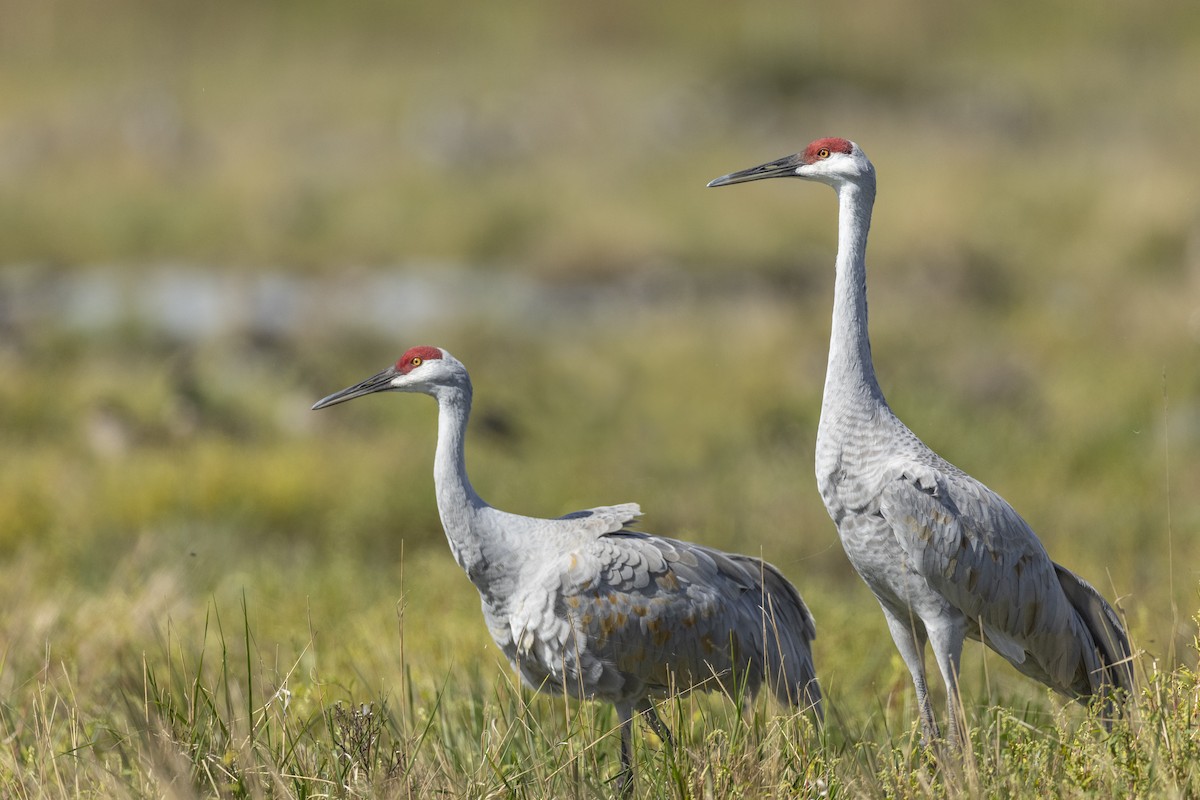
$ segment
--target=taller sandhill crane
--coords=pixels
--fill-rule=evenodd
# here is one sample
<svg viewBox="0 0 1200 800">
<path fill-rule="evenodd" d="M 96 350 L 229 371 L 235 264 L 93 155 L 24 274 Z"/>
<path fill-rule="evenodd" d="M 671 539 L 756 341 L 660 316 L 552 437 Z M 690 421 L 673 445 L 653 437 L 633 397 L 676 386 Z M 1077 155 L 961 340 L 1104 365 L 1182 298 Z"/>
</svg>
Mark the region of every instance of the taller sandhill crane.
<svg viewBox="0 0 1200 800">
<path fill-rule="evenodd" d="M 811 142 L 803 152 L 712 180 L 711 187 L 762 179 L 792 177 L 828 184 L 836 191 L 840 206 L 831 341 L 816 447 L 816 474 L 820 493 L 850 561 L 880 603 L 895 643 L 913 678 L 925 742 L 935 741 L 939 734 L 927 693 L 923 651 L 928 640 L 947 688 L 951 745 L 962 746 L 964 730 L 957 680 L 964 637 L 983 641 L 1021 672 L 1085 704 L 1093 696 L 1111 697 L 1113 688 L 1132 692 L 1131 650 L 1127 635 L 1113 609 L 1089 583 L 1051 560 L 1028 524 L 998 495 L 933 452 L 898 419 L 885 400 L 875 376 L 868 339 L 865 252 L 876 188 L 875 169 L 859 146 L 843 138 L 824 138 Z"/>
<path fill-rule="evenodd" d="M 638 532 L 627 527 L 641 514 L 637 504 L 593 508 L 550 520 L 520 516 L 489 507 L 473 490 L 465 469 L 464 444 L 473 386 L 464 365 L 442 348 L 423 346 L 410 349 L 392 367 L 314 404 L 316 410 L 375 392 L 418 392 L 434 396 L 439 408 L 434 474 L 437 505 L 452 554 L 480 593 L 485 621 L 493 639 L 526 684 L 534 690 L 613 702 L 621 722 L 621 785 L 632 788 L 632 718 L 637 711 L 665 738 L 669 737 L 649 698 L 675 690 L 719 689 L 752 697 L 765 681 L 781 703 L 809 708 L 820 718 L 822 699 L 812 663 L 813 618 L 795 588 L 771 565 L 759 559 Z"/>
</svg>

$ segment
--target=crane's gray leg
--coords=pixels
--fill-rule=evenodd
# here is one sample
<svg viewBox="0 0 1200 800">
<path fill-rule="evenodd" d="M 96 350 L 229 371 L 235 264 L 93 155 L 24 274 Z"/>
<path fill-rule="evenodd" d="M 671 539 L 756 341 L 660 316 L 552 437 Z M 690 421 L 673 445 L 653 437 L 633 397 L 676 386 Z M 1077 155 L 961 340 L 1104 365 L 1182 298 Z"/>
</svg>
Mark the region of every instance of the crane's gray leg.
<svg viewBox="0 0 1200 800">
<path fill-rule="evenodd" d="M 966 743 L 966 726 L 964 710 L 958 684 L 961 654 L 965 638 L 965 625 L 962 619 L 941 620 L 927 629 L 932 648 L 946 687 L 947 695 L 948 721 L 950 732 L 949 742 L 951 747 L 960 751 Z"/>
<path fill-rule="evenodd" d="M 634 713 L 642 716 L 669 748 L 674 746 L 673 737 L 668 727 L 663 723 L 651 701 L 644 697 L 637 701 L 635 705 L 627 703 L 614 704 L 620 720 L 621 738 L 621 772 L 617 777 L 618 789 L 622 797 L 626 797 L 632 794 L 634 787 L 634 777 L 632 733 Z"/>
<path fill-rule="evenodd" d="M 632 703 L 616 703 L 615 707 L 620 721 L 621 746 L 620 751 L 621 771 L 617 777 L 618 792 L 621 797 L 628 797 L 632 795 L 634 787 L 632 730 L 633 710 Z"/>
<path fill-rule="evenodd" d="M 898 617 L 887 608 L 882 607 L 894 642 L 911 675 L 914 684 L 922 730 L 922 744 L 928 747 L 933 746 L 940 735 L 929 700 L 924 661 L 924 650 L 926 642 L 926 633 L 924 624 L 917 617 L 905 618 Z"/>
</svg>

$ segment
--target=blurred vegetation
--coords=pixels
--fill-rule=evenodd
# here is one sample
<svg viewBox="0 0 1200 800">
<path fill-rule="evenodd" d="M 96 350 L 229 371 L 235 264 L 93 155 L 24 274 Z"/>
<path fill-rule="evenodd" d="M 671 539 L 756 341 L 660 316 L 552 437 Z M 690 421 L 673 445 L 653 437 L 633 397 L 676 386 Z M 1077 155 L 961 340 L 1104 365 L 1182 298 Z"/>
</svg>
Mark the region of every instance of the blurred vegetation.
<svg viewBox="0 0 1200 800">
<path fill-rule="evenodd" d="M 477 388 L 468 459 L 479 492 L 502 509 L 546 517 L 601 503 L 642 502 L 646 529 L 767 557 L 799 585 L 818 621 L 817 659 L 836 725 L 819 746 L 795 726 L 757 732 L 786 749 L 812 746 L 813 774 L 786 776 L 795 792 L 829 784 L 847 793 L 938 794 L 911 752 L 912 693 L 875 603 L 847 564 L 814 486 L 811 464 L 828 333 L 836 209 L 828 190 L 796 183 L 705 192 L 707 179 L 793 151 L 818 135 L 849 135 L 873 157 L 881 180 L 869 259 L 874 354 L 892 407 L 933 447 L 1004 494 L 1031 522 L 1051 553 L 1119 600 L 1152 679 L 1146 714 L 1194 722 L 1200 516 L 1200 95 L 1200 7 L 1189 1 L 1078 3 L 800 5 L 775 2 L 453 3 L 0 2 L 0 705 L 0 787 L 14 797 L 164 793 L 149 775 L 184 776 L 181 793 L 310 796 L 330 788 L 265 788 L 231 766 L 262 757 L 239 730 L 284 685 L 303 712 L 262 722 L 276 736 L 347 742 L 375 723 L 332 708 L 388 700 L 390 735 L 415 746 L 428 719 L 440 719 L 422 767 L 449 793 L 537 793 L 504 763 L 613 726 L 611 714 L 521 698 L 480 622 L 477 596 L 444 547 L 432 492 L 433 404 L 422 398 L 375 398 L 311 415 L 312 401 L 375 372 L 412 343 L 443 344 L 469 365 Z M 207 276 L 300 276 L 314 292 L 370 274 L 461 272 L 524 281 L 558 299 L 576 291 L 587 311 L 499 321 L 446 312 L 402 342 L 391 328 L 313 323 L 280 333 L 235 326 L 205 336 L 158 328 L 133 312 L 101 326 L 45 312 L 25 291 L 64 280 L 144 284 L 182 263 Z M 982 762 L 985 784 L 1006 795 L 1035 784 L 1001 777 L 1050 763 L 1051 786 L 1072 786 L 1093 741 L 1078 714 L 973 646 L 963 661 L 982 750 L 1015 740 L 1027 761 Z M 1097 774 L 1094 791 L 1196 792 L 1195 771 L 1112 741 L 1106 758 L 1142 766 Z M 711 738 L 740 724 L 721 716 L 660 796 L 687 796 L 720 779 L 687 771 L 748 744 Z M 179 743 L 204 733 L 191 752 L 207 746 L 242 783 L 217 783 L 176 763 Z M 616 743 L 579 743 L 586 781 L 613 771 Z M 336 776 L 330 762 L 271 761 L 270 781 L 295 768 Z M 735 773 L 749 794 L 785 793 L 766 773 Z M 224 704 L 202 720 L 186 698 L 225 688 Z M 552 732 L 513 745 L 530 713 Z M 1186 754 L 1161 724 L 1163 753 Z"/>
</svg>

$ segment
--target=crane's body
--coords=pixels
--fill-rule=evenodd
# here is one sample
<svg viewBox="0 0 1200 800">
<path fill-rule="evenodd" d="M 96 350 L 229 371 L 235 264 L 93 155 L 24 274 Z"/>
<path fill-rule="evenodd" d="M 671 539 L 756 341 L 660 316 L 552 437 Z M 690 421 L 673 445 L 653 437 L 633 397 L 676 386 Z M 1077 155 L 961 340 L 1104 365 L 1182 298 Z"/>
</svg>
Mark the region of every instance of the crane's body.
<svg viewBox="0 0 1200 800">
<path fill-rule="evenodd" d="M 710 187 L 774 177 L 798 177 L 825 183 L 835 188 L 839 201 L 839 229 L 830 349 L 817 438 L 815 463 L 818 488 L 850 561 L 880 603 L 894 641 L 914 680 L 924 737 L 930 742 L 939 735 L 927 694 L 923 652 L 929 641 L 947 688 L 952 741 L 962 743 L 957 681 L 964 638 L 980 639 L 1025 674 L 1080 702 L 1115 688 L 1132 691 L 1129 640 L 1114 610 L 1087 582 L 1052 561 L 1027 523 L 998 495 L 933 452 L 899 420 L 888 405 L 875 377 L 868 334 L 865 253 L 876 187 L 874 168 L 858 146 L 842 138 L 816 140 L 802 153 L 715 179 Z"/>
<path fill-rule="evenodd" d="M 636 504 L 597 507 L 550 520 L 502 512 L 484 502 L 472 488 L 465 469 L 464 441 L 472 396 L 471 380 L 462 364 L 441 348 L 417 347 L 378 375 L 317 402 L 314 410 L 378 391 L 424 392 L 433 396 L 439 405 L 439 432 L 434 464 L 437 505 L 452 554 L 480 593 L 484 617 L 492 638 L 525 683 L 533 689 L 614 703 L 622 724 L 622 781 L 631 777 L 631 723 L 634 712 L 642 713 L 660 733 L 666 734 L 649 698 L 692 689 L 744 690 L 751 697 L 765 682 L 781 702 L 820 711 L 820 692 L 813 668 L 810 642 L 816 636 L 812 617 L 795 588 L 772 566 L 762 560 L 631 530 L 641 511 Z"/>
</svg>

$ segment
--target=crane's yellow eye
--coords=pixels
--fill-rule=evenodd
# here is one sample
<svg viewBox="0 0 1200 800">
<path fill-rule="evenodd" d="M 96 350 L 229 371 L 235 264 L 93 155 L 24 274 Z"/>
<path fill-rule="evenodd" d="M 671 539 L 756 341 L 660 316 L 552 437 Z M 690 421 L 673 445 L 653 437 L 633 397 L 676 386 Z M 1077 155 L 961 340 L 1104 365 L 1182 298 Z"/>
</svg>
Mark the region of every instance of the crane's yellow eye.
<svg viewBox="0 0 1200 800">
<path fill-rule="evenodd" d="M 827 159 L 830 155 L 830 150 L 827 148 L 820 148 L 817 152 L 818 157 L 822 159 Z"/>
<path fill-rule="evenodd" d="M 410 364 L 414 367 L 420 366 L 423 361 L 421 357 L 417 356 L 413 356 L 410 360 Z"/>
</svg>

